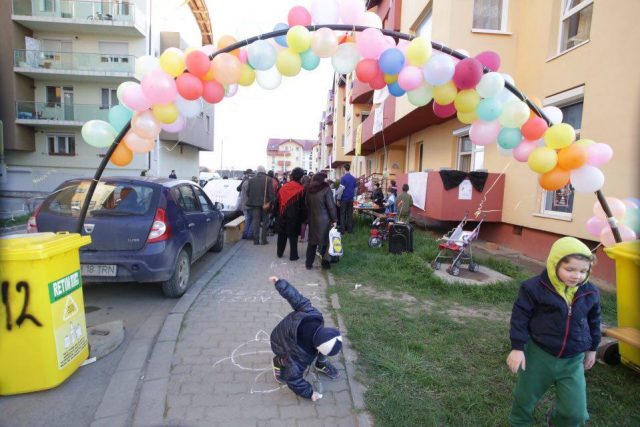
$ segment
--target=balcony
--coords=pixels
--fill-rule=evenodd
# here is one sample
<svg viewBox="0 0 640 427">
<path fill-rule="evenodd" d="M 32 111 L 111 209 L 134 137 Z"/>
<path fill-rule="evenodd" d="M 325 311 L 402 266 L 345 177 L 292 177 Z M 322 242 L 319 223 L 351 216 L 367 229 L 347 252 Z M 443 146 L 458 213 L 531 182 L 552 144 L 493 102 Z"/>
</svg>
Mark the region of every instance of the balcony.
<svg viewBox="0 0 640 427">
<path fill-rule="evenodd" d="M 99 105 L 87 104 L 66 104 L 46 102 L 20 101 L 16 101 L 16 124 L 28 125 L 36 127 L 48 127 L 52 126 L 69 127 L 80 127 L 87 121 L 95 119 L 108 121 L 108 107 L 103 107 Z"/>
<path fill-rule="evenodd" d="M 353 86 L 350 99 L 351 104 L 366 104 L 371 105 L 373 100 L 373 95 L 374 91 L 368 83 L 363 83 L 355 79 Z"/>
<path fill-rule="evenodd" d="M 31 50 L 16 50 L 14 52 L 14 71 L 33 79 L 44 79 L 65 82 L 102 82 L 119 83 L 133 78 L 135 58 L 133 55 L 123 55 L 92 53 L 83 53 Z"/>
<path fill-rule="evenodd" d="M 284 161 L 280 160 L 276 162 L 277 166 L 285 166 L 285 167 L 293 165 L 291 161 Z"/>
<path fill-rule="evenodd" d="M 137 7 L 135 2 L 115 0 L 89 1 L 84 0 L 12 0 L 12 19 L 24 26 L 35 31 L 83 34 L 95 34 L 137 37 L 144 37 L 146 24 L 143 11 Z"/>
</svg>

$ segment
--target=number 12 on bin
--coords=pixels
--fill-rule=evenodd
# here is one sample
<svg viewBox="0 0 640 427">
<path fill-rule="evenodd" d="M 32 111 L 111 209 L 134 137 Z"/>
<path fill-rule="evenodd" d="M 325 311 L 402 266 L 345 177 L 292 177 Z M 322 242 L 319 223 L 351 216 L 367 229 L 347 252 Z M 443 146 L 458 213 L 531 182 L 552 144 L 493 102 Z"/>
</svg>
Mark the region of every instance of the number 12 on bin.
<svg viewBox="0 0 640 427">
<path fill-rule="evenodd" d="M 33 315 L 28 313 L 29 297 L 29 284 L 24 281 L 16 283 L 15 290 L 20 294 L 24 289 L 24 297 L 21 311 L 15 322 L 19 328 L 25 320 L 31 320 L 37 327 L 42 327 L 41 322 L 36 319 Z M 0 288 L 2 303 L 5 307 L 6 314 L 5 327 L 7 331 L 12 331 L 12 316 L 11 307 L 9 299 L 9 293 L 10 289 L 9 282 L 3 281 Z"/>
</svg>

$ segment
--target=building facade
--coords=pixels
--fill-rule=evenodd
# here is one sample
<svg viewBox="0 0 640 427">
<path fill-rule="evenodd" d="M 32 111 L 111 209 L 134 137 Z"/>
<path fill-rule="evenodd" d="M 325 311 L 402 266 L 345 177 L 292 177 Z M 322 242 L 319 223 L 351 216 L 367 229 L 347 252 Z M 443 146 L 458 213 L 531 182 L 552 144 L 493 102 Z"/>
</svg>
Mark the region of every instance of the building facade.
<svg viewBox="0 0 640 427">
<path fill-rule="evenodd" d="M 317 151 L 313 149 L 318 145 L 318 141 L 313 140 L 293 139 L 285 139 L 269 138 L 267 145 L 267 163 L 266 168 L 272 170 L 280 175 L 285 174 L 297 167 L 299 167 L 306 171 L 315 171 L 317 159 Z"/>
</svg>

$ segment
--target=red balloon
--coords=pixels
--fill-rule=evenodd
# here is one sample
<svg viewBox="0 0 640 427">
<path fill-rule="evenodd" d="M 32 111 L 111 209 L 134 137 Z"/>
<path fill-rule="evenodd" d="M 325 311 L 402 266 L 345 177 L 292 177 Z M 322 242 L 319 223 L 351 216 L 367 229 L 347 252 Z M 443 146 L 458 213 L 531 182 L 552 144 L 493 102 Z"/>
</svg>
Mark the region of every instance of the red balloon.
<svg viewBox="0 0 640 427">
<path fill-rule="evenodd" d="M 483 51 L 474 57 L 483 65 L 488 68 L 492 71 L 498 71 L 501 62 L 500 57 L 496 52 L 490 51 Z"/>
<path fill-rule="evenodd" d="M 443 118 L 447 118 L 452 116 L 456 114 L 456 110 L 453 102 L 449 104 L 446 105 L 438 104 L 435 102 L 433 102 L 433 108 L 434 114 L 438 117 Z"/>
<path fill-rule="evenodd" d="M 380 69 L 378 73 L 369 83 L 370 87 L 375 90 L 379 90 L 385 87 L 387 84 L 384 79 L 384 74 Z"/>
<path fill-rule="evenodd" d="M 208 56 L 203 52 L 198 50 L 194 50 L 188 54 L 185 61 L 187 70 L 192 74 L 199 77 L 204 77 L 209 70 L 210 66 L 210 62 Z"/>
<path fill-rule="evenodd" d="M 377 60 L 373 59 L 362 59 L 357 65 L 355 70 L 357 79 L 364 83 L 368 83 L 372 81 L 380 72 Z"/>
<path fill-rule="evenodd" d="M 467 58 L 460 61 L 455 67 L 455 71 L 453 77 L 453 81 L 457 88 L 462 89 L 474 89 L 482 77 L 483 73 L 482 63 L 474 58 Z"/>
<path fill-rule="evenodd" d="M 182 97 L 188 100 L 195 100 L 202 96 L 203 90 L 203 84 L 201 80 L 197 77 L 189 73 L 184 73 L 176 78 L 176 84 L 178 92 Z"/>
<path fill-rule="evenodd" d="M 310 14 L 307 9 L 302 6 L 295 6 L 290 9 L 288 16 L 288 23 L 290 27 L 297 25 L 307 26 L 311 25 L 312 19 Z"/>
<path fill-rule="evenodd" d="M 537 116 L 535 116 L 528 119 L 521 128 L 521 133 L 526 140 L 534 141 L 542 138 L 543 134 L 547 130 L 548 126 L 545 120 Z"/>
<path fill-rule="evenodd" d="M 215 80 L 211 80 L 204 83 L 203 91 L 202 96 L 205 101 L 211 104 L 214 104 L 219 102 L 224 98 L 225 94 L 225 90 L 223 86 L 219 82 Z"/>
</svg>

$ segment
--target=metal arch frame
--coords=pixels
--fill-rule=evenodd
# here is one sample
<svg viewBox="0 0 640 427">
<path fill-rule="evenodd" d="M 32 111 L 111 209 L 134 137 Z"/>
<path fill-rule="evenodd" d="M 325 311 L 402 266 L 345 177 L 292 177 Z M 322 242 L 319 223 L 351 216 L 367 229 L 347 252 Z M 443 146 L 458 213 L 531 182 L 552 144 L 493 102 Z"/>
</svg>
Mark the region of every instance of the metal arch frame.
<svg viewBox="0 0 640 427">
<path fill-rule="evenodd" d="M 102 160 L 89 187 L 80 214 L 77 227 L 77 232 L 82 234 L 84 224 L 89 205 L 97 185 L 113 153 L 131 127 L 131 120 L 119 133 Z M 232 44 L 208 56 L 210 60 L 222 53 L 226 53 L 247 46 L 256 41 L 269 39 L 280 36 L 286 35 L 289 30 L 288 28 L 258 35 Z M 608 223 L 612 230 L 613 235 L 617 243 L 622 241 L 616 221 L 602 191 L 598 190 L 596 194 L 597 198 L 608 218 Z M 505 80 L 505 87 L 523 102 L 549 125 L 552 125 L 551 121 L 537 106 L 512 84 Z M 333 24 L 325 24 L 323 25 L 310 25 L 305 27 L 312 32 L 322 28 L 327 28 L 338 31 L 361 32 L 371 27 L 355 25 Z M 431 41 L 432 48 L 461 60 L 468 57 L 444 45 Z M 410 41 L 418 36 L 385 29 L 381 29 L 382 34 L 398 39 Z M 493 71 L 484 66 L 482 72 L 487 73 Z"/>
</svg>

